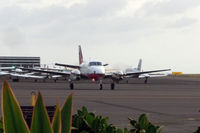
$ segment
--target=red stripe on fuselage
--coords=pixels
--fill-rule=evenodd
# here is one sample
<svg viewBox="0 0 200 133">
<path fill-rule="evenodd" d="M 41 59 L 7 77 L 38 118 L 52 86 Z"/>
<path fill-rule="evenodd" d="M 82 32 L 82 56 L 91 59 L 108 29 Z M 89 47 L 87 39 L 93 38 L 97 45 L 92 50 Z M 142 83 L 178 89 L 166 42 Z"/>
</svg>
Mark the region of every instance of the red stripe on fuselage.
<svg viewBox="0 0 200 133">
<path fill-rule="evenodd" d="M 99 80 L 99 79 L 104 77 L 106 75 L 104 74 L 87 74 L 87 77 L 91 79 L 94 79 L 95 81 Z"/>
</svg>

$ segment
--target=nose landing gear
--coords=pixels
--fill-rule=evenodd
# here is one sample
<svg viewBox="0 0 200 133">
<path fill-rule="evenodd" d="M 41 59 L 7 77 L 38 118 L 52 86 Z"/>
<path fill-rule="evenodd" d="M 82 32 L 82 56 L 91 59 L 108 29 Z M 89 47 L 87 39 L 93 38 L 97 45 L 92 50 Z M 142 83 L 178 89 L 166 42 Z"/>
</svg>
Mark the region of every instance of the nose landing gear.
<svg viewBox="0 0 200 133">
<path fill-rule="evenodd" d="M 74 89 L 74 85 L 72 81 L 69 79 L 69 86 L 72 91 Z"/>
<path fill-rule="evenodd" d="M 102 90 L 103 88 L 102 80 L 100 80 L 99 83 L 99 89 Z"/>
<path fill-rule="evenodd" d="M 74 85 L 71 81 L 70 85 L 70 89 L 73 90 L 74 89 Z"/>
<path fill-rule="evenodd" d="M 115 88 L 115 83 L 111 83 L 111 90 L 114 90 Z"/>
<path fill-rule="evenodd" d="M 111 90 L 114 90 L 115 88 L 115 82 L 113 80 L 110 85 L 111 85 Z"/>
</svg>

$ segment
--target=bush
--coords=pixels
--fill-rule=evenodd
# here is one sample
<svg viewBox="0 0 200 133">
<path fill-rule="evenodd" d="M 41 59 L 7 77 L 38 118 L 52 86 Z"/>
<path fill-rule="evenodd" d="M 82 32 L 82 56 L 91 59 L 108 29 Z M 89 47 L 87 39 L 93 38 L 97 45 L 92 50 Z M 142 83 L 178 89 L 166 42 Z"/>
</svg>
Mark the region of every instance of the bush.
<svg viewBox="0 0 200 133">
<path fill-rule="evenodd" d="M 110 124 L 108 124 L 108 117 L 103 118 L 102 116 L 98 115 L 97 116 L 93 113 L 88 113 L 88 109 L 87 111 L 86 107 L 82 107 L 82 110 L 78 110 L 77 112 L 78 113 L 73 116 L 73 120 L 72 124 L 73 128 L 72 133 L 122 133 L 124 132 L 120 129 L 118 129 L 114 126 Z"/>
<path fill-rule="evenodd" d="M 154 125 L 150 122 L 149 121 L 146 115 L 145 114 L 141 114 L 138 120 L 139 121 L 134 120 L 129 118 L 130 122 L 130 124 L 132 127 L 133 128 L 129 130 L 129 133 L 161 133 L 161 127 Z"/>
<path fill-rule="evenodd" d="M 199 126 L 196 132 L 193 133 L 200 133 L 200 128 Z"/>
</svg>

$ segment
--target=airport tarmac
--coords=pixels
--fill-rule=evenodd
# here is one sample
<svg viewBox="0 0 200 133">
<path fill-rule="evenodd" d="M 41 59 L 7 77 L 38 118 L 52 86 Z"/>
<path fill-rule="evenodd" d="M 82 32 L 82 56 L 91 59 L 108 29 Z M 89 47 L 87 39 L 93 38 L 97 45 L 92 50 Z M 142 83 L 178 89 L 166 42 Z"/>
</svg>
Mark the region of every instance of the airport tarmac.
<svg viewBox="0 0 200 133">
<path fill-rule="evenodd" d="M 165 77 L 161 78 L 152 78 L 148 80 L 148 84 L 143 84 L 144 80 L 142 79 L 133 79 L 129 80 L 129 84 L 122 83 L 120 84 L 116 84 L 116 90 L 110 90 L 110 84 L 104 84 L 103 90 L 98 90 L 98 84 L 84 82 L 75 84 L 75 88 L 73 91 L 69 89 L 69 84 L 64 81 L 58 81 L 56 84 L 52 81 L 40 82 L 34 82 L 30 80 L 24 80 L 20 82 L 14 82 L 9 81 L 17 98 L 19 101 L 20 105 L 31 105 L 31 91 L 36 91 L 40 90 L 42 92 L 46 105 L 55 105 L 58 100 L 63 103 L 66 98 L 70 93 L 74 93 L 74 110 L 73 108 L 74 113 L 83 106 L 86 106 L 90 112 L 95 112 L 100 115 L 109 116 L 109 122 L 117 126 L 122 128 L 129 127 L 129 123 L 128 118 L 132 118 L 137 119 L 140 114 L 146 113 L 151 122 L 157 125 L 164 126 L 162 133 L 192 133 L 197 130 L 197 127 L 200 126 L 200 78 L 192 78 L 170 77 Z"/>
</svg>

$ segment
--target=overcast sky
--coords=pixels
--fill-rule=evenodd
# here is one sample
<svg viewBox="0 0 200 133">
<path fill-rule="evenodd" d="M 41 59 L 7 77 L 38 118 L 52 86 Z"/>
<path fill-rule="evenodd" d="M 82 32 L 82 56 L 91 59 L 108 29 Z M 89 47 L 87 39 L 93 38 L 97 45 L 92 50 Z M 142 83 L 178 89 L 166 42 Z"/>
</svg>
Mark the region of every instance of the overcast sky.
<svg viewBox="0 0 200 133">
<path fill-rule="evenodd" d="M 200 0 L 4 0 L 0 0 L 0 56 L 40 56 L 42 63 L 53 63 L 58 62 L 63 63 L 78 64 L 78 45 L 82 45 L 84 60 L 99 60 L 105 63 L 109 63 L 110 67 L 119 68 L 129 67 L 131 66 L 136 67 L 139 59 L 143 58 L 143 70 L 170 68 L 174 71 L 181 71 L 187 73 L 200 73 Z"/>
</svg>

